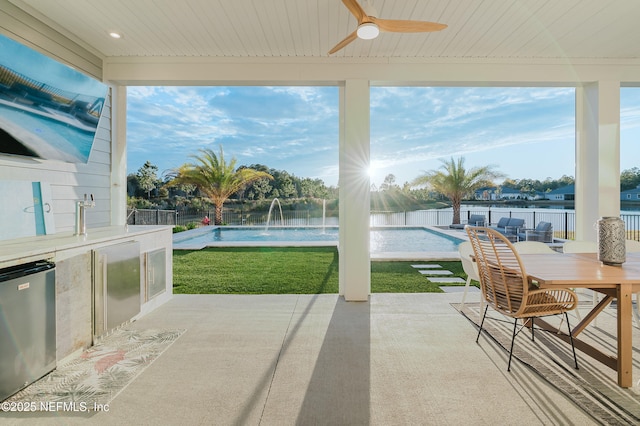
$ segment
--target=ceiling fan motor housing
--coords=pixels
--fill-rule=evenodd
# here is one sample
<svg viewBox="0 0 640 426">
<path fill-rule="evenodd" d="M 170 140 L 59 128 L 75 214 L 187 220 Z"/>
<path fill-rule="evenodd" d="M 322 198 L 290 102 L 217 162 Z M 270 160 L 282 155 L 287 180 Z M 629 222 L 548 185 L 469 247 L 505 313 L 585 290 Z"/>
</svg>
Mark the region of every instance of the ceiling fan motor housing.
<svg viewBox="0 0 640 426">
<path fill-rule="evenodd" d="M 370 22 L 366 22 L 359 25 L 357 29 L 357 34 L 360 39 L 368 40 L 376 38 L 380 34 L 379 26 L 374 23 Z"/>
</svg>

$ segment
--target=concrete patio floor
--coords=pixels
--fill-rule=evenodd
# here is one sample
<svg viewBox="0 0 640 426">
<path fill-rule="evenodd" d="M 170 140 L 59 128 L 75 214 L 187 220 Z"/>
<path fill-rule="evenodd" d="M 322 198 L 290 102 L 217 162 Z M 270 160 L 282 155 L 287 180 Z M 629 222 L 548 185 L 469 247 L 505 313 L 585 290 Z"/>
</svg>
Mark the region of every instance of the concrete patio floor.
<svg viewBox="0 0 640 426">
<path fill-rule="evenodd" d="M 15 413 L 2 419 L 4 424 L 89 424 L 112 425 L 132 424 L 231 425 L 315 425 L 520 424 L 595 424 L 591 418 L 522 364 L 516 361 L 510 373 L 506 371 L 507 353 L 488 338 L 479 345 L 475 343 L 476 328 L 449 304 L 460 301 L 460 293 L 419 294 L 373 294 L 369 302 L 346 302 L 336 295 L 175 295 L 170 302 L 128 326 L 140 329 L 186 329 L 185 333 L 109 404 L 109 412 L 76 415 L 63 413 Z"/>
</svg>

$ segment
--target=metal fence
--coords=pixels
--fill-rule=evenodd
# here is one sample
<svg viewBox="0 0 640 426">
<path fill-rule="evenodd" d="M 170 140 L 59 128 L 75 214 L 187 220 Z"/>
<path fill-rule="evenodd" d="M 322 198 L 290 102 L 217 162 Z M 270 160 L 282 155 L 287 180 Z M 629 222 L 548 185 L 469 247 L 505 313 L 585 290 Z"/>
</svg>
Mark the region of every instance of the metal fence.
<svg viewBox="0 0 640 426">
<path fill-rule="evenodd" d="M 555 238 L 572 239 L 575 227 L 575 214 L 573 210 L 534 209 L 509 209 L 503 208 L 462 210 L 460 216 L 461 222 L 465 223 L 471 214 L 476 214 L 484 216 L 489 224 L 497 223 L 501 217 L 511 217 L 524 219 L 526 228 L 534 228 L 538 222 L 543 221 L 552 223 Z M 449 209 L 433 209 L 402 212 L 371 212 L 371 226 L 447 226 L 453 222 L 453 211 Z"/>
<path fill-rule="evenodd" d="M 127 210 L 127 224 L 132 225 L 177 225 L 176 216 L 176 210 L 162 210 L 140 209 L 134 209 L 132 210 Z"/>
<path fill-rule="evenodd" d="M 514 208 L 475 208 L 461 210 L 461 222 L 465 222 L 471 214 L 484 215 L 489 223 L 497 223 L 501 217 L 512 217 L 524 219 L 526 228 L 534 228 L 539 221 L 552 222 L 554 238 L 573 239 L 575 227 L 575 211 L 568 210 Z M 268 211 L 244 213 L 223 212 L 223 224 L 235 226 L 338 226 L 338 215 L 322 215 L 322 211 L 304 210 L 283 210 L 281 215 L 279 210 L 273 210 L 270 215 Z M 398 212 L 371 211 L 370 226 L 447 226 L 452 223 L 453 213 L 451 209 L 434 209 Z M 151 210 L 137 209 L 128 211 L 128 225 L 179 225 L 187 227 L 195 227 L 202 226 L 202 221 L 206 215 L 213 221 L 214 210 Z M 620 217 L 625 221 L 628 239 L 640 240 L 640 214 L 624 213 Z"/>
<path fill-rule="evenodd" d="M 269 225 L 282 226 L 331 226 L 338 225 L 338 216 L 324 215 L 320 212 L 304 210 L 283 210 L 281 215 L 279 210 L 273 210 L 269 215 L 269 211 L 241 213 L 223 211 L 223 224 L 237 226 L 267 226 L 267 220 Z M 160 225 L 201 226 L 205 216 L 209 217 L 213 224 L 214 210 L 198 210 L 194 209 L 176 210 L 153 210 L 137 209 L 127 211 L 128 225 Z"/>
</svg>

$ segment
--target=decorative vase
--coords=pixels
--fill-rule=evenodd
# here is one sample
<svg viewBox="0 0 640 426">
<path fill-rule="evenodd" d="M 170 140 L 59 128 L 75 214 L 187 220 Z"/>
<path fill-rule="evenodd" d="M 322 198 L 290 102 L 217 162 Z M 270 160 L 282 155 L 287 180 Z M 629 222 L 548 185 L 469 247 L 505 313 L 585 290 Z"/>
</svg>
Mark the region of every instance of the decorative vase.
<svg viewBox="0 0 640 426">
<path fill-rule="evenodd" d="M 626 261 L 626 248 L 625 244 L 626 236 L 625 222 L 618 217 L 601 217 L 597 222 L 597 232 L 598 260 L 605 264 L 610 265 L 619 266 Z"/>
</svg>

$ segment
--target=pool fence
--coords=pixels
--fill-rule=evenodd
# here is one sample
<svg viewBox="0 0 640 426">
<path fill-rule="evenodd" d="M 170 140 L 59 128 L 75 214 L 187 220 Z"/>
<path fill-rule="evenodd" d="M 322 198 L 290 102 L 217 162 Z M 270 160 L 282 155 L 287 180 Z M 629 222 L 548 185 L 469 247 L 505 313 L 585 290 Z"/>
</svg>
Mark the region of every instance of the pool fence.
<svg viewBox="0 0 640 426">
<path fill-rule="evenodd" d="M 520 208 L 492 208 L 473 208 L 461 210 L 461 222 L 465 223 L 471 214 L 484 215 L 489 224 L 497 223 L 501 217 L 512 217 L 524 219 L 526 228 L 533 228 L 541 221 L 552 222 L 554 238 L 573 239 L 575 226 L 575 210 Z M 223 212 L 223 223 L 227 225 L 238 226 L 338 226 L 338 215 L 322 216 L 322 212 L 307 210 L 283 210 L 281 219 L 280 212 L 272 211 L 270 219 L 268 211 L 251 212 L 247 213 Z M 214 211 L 189 209 L 176 210 L 133 209 L 127 211 L 128 225 L 178 225 L 186 227 L 196 227 L 203 226 L 202 221 L 206 215 L 213 221 Z M 370 226 L 447 226 L 452 223 L 453 213 L 451 209 L 431 209 L 399 212 L 385 211 L 372 211 L 370 217 Z M 620 217 L 625 221 L 628 239 L 640 240 L 640 213 L 622 213 Z"/>
</svg>

